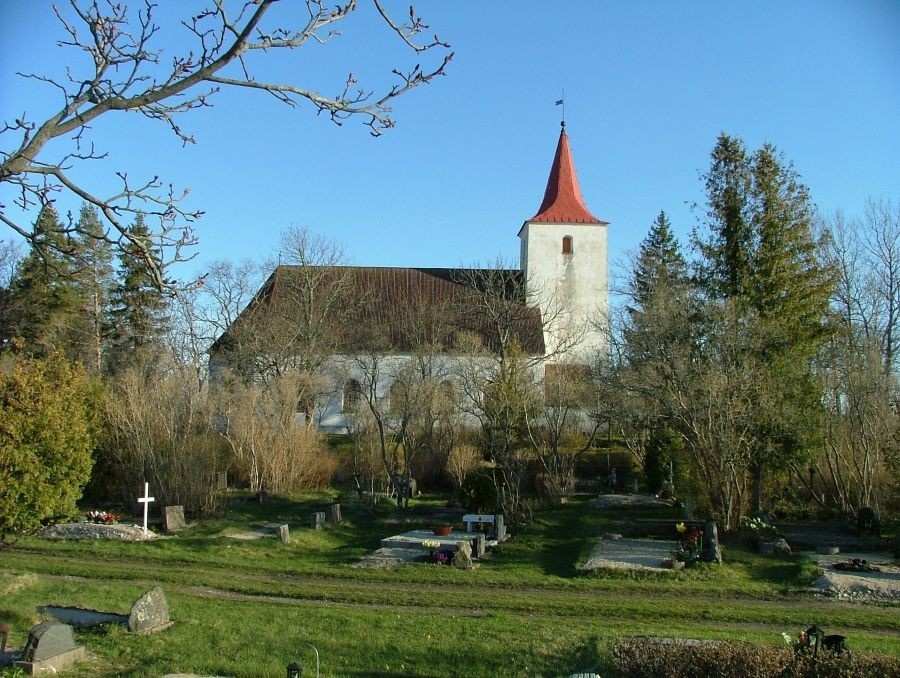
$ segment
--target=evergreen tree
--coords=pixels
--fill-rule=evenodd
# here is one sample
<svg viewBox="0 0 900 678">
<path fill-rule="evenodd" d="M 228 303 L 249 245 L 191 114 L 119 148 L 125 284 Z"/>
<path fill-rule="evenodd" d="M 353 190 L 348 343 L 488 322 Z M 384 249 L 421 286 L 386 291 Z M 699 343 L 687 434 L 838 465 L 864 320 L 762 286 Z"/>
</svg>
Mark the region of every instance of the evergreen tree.
<svg viewBox="0 0 900 678">
<path fill-rule="evenodd" d="M 711 298 L 740 300 L 746 292 L 752 276 L 752 262 L 755 246 L 750 201 L 752 180 L 748 155 L 742 140 L 721 132 L 711 155 L 712 161 L 710 169 L 703 177 L 707 196 L 707 226 L 709 230 L 709 239 L 705 241 L 695 235 L 695 241 L 702 256 L 698 278 L 700 285 Z"/>
<path fill-rule="evenodd" d="M 112 247 L 103 237 L 103 229 L 97 213 L 96 208 L 85 203 L 81 209 L 77 229 L 79 236 L 77 243 L 76 255 L 78 268 L 75 278 L 75 283 L 84 302 L 83 340 L 81 344 L 82 361 L 93 373 L 99 373 L 102 369 L 108 331 L 110 324 L 109 311 L 111 291 L 114 285 L 112 258 Z"/>
<path fill-rule="evenodd" d="M 689 282 L 687 272 L 687 266 L 679 244 L 672 231 L 670 223 L 664 211 L 660 211 L 648 235 L 642 243 L 631 283 L 631 289 L 634 306 L 630 310 L 634 316 L 641 308 L 651 307 L 660 295 L 671 296 L 682 296 L 687 290 Z"/>
<path fill-rule="evenodd" d="M 111 294 L 111 304 L 110 353 L 108 363 L 109 369 L 114 372 L 119 370 L 129 362 L 135 354 L 159 345 L 168 325 L 166 299 L 154 283 L 140 254 L 126 246 L 119 255 L 119 282 Z M 149 241 L 150 234 L 142 215 L 138 215 L 130 230 L 133 237 Z"/>
<path fill-rule="evenodd" d="M 72 258 L 65 253 L 73 252 L 74 244 L 65 232 L 52 205 L 46 205 L 41 211 L 35 224 L 33 244 L 27 255 L 18 265 L 8 293 L 2 337 L 3 346 L 17 340 L 23 351 L 31 355 L 46 355 L 55 348 L 71 356 L 72 345 L 78 334 L 76 326 L 79 320 L 82 303 L 77 287 L 73 283 L 75 267 Z"/>
<path fill-rule="evenodd" d="M 756 444 L 751 452 L 751 463 L 756 479 L 756 509 L 761 509 L 763 470 L 780 470 L 787 459 L 799 460 L 814 444 L 820 434 L 820 398 L 815 387 L 810 362 L 816 347 L 825 336 L 828 299 L 832 283 L 831 274 L 818 258 L 819 247 L 812 234 L 812 209 L 807 188 L 801 184 L 794 169 L 768 143 L 749 157 L 741 140 L 722 134 L 713 150 L 711 168 L 705 177 L 708 203 L 708 238 L 695 237 L 702 260 L 698 266 L 698 281 L 710 299 L 725 301 L 740 310 L 745 333 L 757 335 L 748 343 L 758 355 L 751 356 L 760 365 L 756 378 L 758 389 Z"/>
<path fill-rule="evenodd" d="M 684 315 L 690 313 L 691 286 L 687 265 L 679 244 L 673 233 L 667 216 L 661 211 L 654 222 L 647 237 L 642 241 L 630 284 L 632 303 L 628 308 L 629 317 L 625 332 L 628 362 L 634 366 L 666 351 L 676 342 L 684 340 Z"/>
</svg>

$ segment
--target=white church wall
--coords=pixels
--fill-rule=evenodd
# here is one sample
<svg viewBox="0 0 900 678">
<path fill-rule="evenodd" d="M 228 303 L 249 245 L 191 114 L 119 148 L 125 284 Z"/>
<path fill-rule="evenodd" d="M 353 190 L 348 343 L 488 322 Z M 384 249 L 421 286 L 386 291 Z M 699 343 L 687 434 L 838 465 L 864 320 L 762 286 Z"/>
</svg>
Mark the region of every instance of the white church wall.
<svg viewBox="0 0 900 678">
<path fill-rule="evenodd" d="M 527 281 L 530 302 L 541 307 L 542 314 L 549 326 L 545 326 L 545 342 L 548 354 L 555 354 L 573 333 L 581 334 L 580 340 L 569 356 L 570 360 L 588 363 L 605 345 L 604 332 L 596 326 L 605 322 L 608 312 L 607 226 L 594 224 L 526 222 L 520 233 L 523 254 L 522 265 Z M 571 237 L 571 254 L 563 252 L 563 237 Z"/>
</svg>

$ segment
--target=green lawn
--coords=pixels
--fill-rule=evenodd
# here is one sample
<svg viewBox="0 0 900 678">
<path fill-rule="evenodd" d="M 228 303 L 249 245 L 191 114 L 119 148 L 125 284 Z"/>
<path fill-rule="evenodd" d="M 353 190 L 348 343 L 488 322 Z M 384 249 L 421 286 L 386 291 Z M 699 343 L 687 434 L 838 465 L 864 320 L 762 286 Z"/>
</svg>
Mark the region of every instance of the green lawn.
<svg viewBox="0 0 900 678">
<path fill-rule="evenodd" d="M 256 504 L 235 502 L 225 517 L 196 524 L 176 537 L 144 543 L 23 539 L 0 553 L 0 618 L 11 626 L 11 643 L 21 646 L 30 627 L 38 621 L 37 605 L 75 605 L 125 614 L 139 594 L 159 583 L 167 594 L 175 627 L 153 636 L 131 636 L 117 628 L 75 632 L 93 658 L 70 675 L 111 676 L 150 676 L 179 672 L 209 675 L 284 676 L 287 663 L 299 659 L 314 676 L 314 654 L 303 643 L 311 643 L 320 651 L 323 676 L 378 675 L 562 675 L 582 671 L 609 671 L 612 645 L 619 637 L 639 635 L 742 640 L 771 645 L 781 644 L 780 631 L 796 632 L 813 623 L 847 636 L 852 650 L 900 654 L 898 606 L 853 604 L 815 599 L 805 592 L 818 571 L 806 558 L 765 559 L 739 547 L 724 546 L 725 565 L 703 565 L 678 573 L 580 573 L 578 569 L 600 533 L 633 529 L 635 516 L 677 518 L 675 513 L 598 511 L 582 501 L 536 513 L 534 522 L 468 572 L 424 563 L 388 570 L 351 568 L 385 536 L 429 524 L 428 513 L 440 499 L 424 500 L 407 512 L 343 503 L 344 523 L 315 532 L 307 528 L 309 513 L 329 498 L 318 496 Z M 293 543 L 285 546 L 275 539 L 236 541 L 220 535 L 277 519 L 290 523 Z"/>
</svg>

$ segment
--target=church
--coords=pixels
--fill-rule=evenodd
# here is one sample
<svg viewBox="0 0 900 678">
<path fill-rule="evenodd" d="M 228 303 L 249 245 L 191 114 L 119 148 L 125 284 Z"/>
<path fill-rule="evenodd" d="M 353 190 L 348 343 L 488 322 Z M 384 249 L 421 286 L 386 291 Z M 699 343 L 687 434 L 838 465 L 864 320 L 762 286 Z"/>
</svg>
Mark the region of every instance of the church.
<svg viewBox="0 0 900 678">
<path fill-rule="evenodd" d="M 298 413 L 323 432 L 346 433 L 349 413 L 358 407 L 361 395 L 388 401 L 403 369 L 413 357 L 428 353 L 431 367 L 449 391 L 455 388 L 453 364 L 472 356 L 475 344 L 483 351 L 499 352 L 512 339 L 544 378 L 544 371 L 563 365 L 589 365 L 605 347 L 608 300 L 607 222 L 592 215 L 582 197 L 568 136 L 563 122 L 540 208 L 519 228 L 520 266 L 516 269 L 413 268 L 278 265 L 234 324 L 213 345 L 210 351 L 211 376 L 243 363 L 254 374 L 283 374 L 292 370 L 316 377 L 315 395 L 298 404 Z M 363 374 L 371 363 L 379 365 L 377 374 Z"/>
</svg>

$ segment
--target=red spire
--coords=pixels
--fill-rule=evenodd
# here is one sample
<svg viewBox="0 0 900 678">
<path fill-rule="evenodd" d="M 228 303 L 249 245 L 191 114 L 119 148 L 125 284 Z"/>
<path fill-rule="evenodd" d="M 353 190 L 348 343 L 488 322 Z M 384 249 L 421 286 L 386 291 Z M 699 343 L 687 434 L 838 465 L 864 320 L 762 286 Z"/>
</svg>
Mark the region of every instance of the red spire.
<svg viewBox="0 0 900 678">
<path fill-rule="evenodd" d="M 590 213 L 582 199 L 574 164 L 569 148 L 568 140 L 563 123 L 556 152 L 542 203 L 536 215 L 528 221 L 535 222 L 608 224 Z"/>
</svg>

